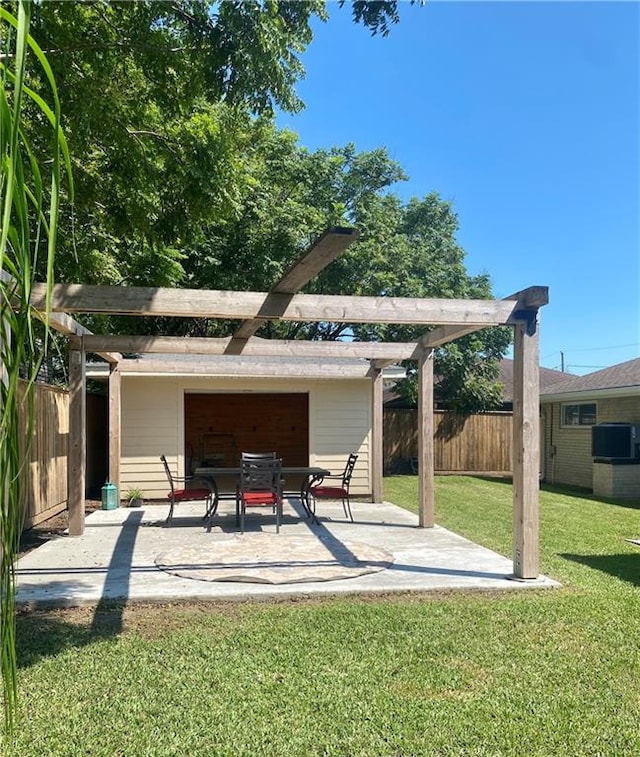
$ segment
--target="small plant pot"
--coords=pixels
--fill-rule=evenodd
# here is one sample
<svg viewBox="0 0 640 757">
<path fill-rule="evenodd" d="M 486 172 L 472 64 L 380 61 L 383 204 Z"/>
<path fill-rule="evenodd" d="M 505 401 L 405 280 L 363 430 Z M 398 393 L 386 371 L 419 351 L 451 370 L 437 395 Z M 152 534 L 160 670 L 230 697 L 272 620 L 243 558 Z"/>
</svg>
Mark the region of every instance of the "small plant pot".
<svg viewBox="0 0 640 757">
<path fill-rule="evenodd" d="M 132 498 L 129 502 L 129 507 L 138 507 L 142 506 L 143 502 L 143 498 Z"/>
</svg>

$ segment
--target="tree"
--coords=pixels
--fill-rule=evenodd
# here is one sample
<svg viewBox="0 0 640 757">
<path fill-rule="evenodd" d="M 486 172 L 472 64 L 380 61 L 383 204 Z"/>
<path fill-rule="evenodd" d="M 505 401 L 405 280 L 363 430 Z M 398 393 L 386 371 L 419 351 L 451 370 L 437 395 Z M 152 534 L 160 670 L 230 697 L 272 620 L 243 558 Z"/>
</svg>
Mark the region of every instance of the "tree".
<svg viewBox="0 0 640 757">
<path fill-rule="evenodd" d="M 299 147 L 294 134 L 278 131 L 270 115 L 275 107 L 294 110 L 301 106 L 295 95 L 295 82 L 302 72 L 299 56 L 311 40 L 310 20 L 327 18 L 324 2 L 192 2 L 76 3 L 50 2 L 38 5 L 35 22 L 58 75 L 72 150 L 78 197 L 74 213 L 63 219 L 57 279 L 71 281 L 240 289 L 267 289 L 318 233 L 331 224 L 350 223 L 361 229 L 361 240 L 306 289 L 313 292 L 432 297 L 492 297 L 488 277 L 469 277 L 464 267 L 464 253 L 455 240 L 458 222 L 452 208 L 435 194 L 403 204 L 390 190 L 406 174 L 382 149 L 358 154 L 353 145 L 309 152 Z M 443 397 L 459 409 L 495 404 L 490 375 L 497 372 L 495 358 L 509 341 L 502 330 L 437 351 L 437 364 Z M 390 325 L 369 327 L 326 324 L 264 325 L 262 336 L 405 340 L 417 336 L 415 329 Z M 140 330 L 216 335 L 229 332 L 230 324 L 185 322 L 179 319 L 132 321 L 115 317 L 107 326 L 114 331 Z M 384 36 L 399 18 L 396 2 L 352 2 L 353 20 Z M 91 318 L 86 324 L 99 331 L 101 318 Z"/>
<path fill-rule="evenodd" d="M 469 276 L 464 265 L 465 252 L 456 241 L 458 219 L 450 203 L 441 200 L 437 193 L 431 193 L 420 200 L 414 197 L 404 208 L 396 204 L 396 211 L 392 217 L 380 212 L 380 206 L 389 203 L 389 198 L 382 198 L 379 203 L 371 202 L 360 212 L 365 214 L 363 224 L 370 234 L 363 239 L 360 255 L 364 265 L 352 280 L 369 281 L 368 291 L 362 293 L 394 296 L 484 299 L 492 298 L 490 280 L 487 275 Z M 435 369 L 437 380 L 436 395 L 441 405 L 465 414 L 499 407 L 502 399 L 502 387 L 496 384 L 499 362 L 511 341 L 510 329 L 495 328 L 482 330 L 436 350 Z M 363 339 L 404 340 L 417 339 L 422 332 L 410 326 L 387 325 L 353 329 L 355 336 Z M 405 398 L 415 400 L 417 391 L 415 374 L 410 365 L 408 378 L 398 387 Z M 374 270 L 366 273 L 367 262 L 377 256 Z M 394 216 L 398 223 L 393 225 Z"/>
<path fill-rule="evenodd" d="M 183 275 L 179 250 L 200 223 L 223 223 L 236 215 L 239 189 L 245 174 L 237 171 L 255 116 L 271 117 L 276 107 L 293 112 L 303 107 L 294 89 L 304 70 L 299 56 L 312 40 L 311 19 L 327 19 L 326 3 L 321 0 L 286 2 L 259 0 L 208 2 L 197 0 L 71 3 L 54 0 L 34 6 L 33 32 L 47 51 L 58 82 L 78 190 L 74 214 L 62 218 L 58 280 L 104 283 L 136 282 L 141 275 L 154 274 L 150 284 L 172 285 Z M 397 2 L 357 2 L 352 5 L 353 20 L 385 35 L 398 18 Z"/>
<path fill-rule="evenodd" d="M 433 192 L 420 200 L 414 197 L 404 207 L 397 196 L 364 191 L 352 209 L 354 222 L 363 232 L 361 240 L 350 255 L 346 255 L 321 274 L 313 285 L 318 292 L 339 293 L 339 286 L 349 280 L 351 294 L 386 296 L 492 299 L 490 280 L 487 275 L 469 276 L 464 265 L 465 252 L 455 240 L 459 221 L 450 204 Z M 464 414 L 500 407 L 503 389 L 497 382 L 499 363 L 511 341 L 510 329 L 494 328 L 477 332 L 437 349 L 435 354 L 436 394 L 441 405 Z M 361 340 L 408 341 L 419 338 L 424 331 L 408 325 L 368 325 L 322 324 L 316 327 L 321 338 L 338 338 L 348 333 Z M 399 391 L 409 401 L 415 402 L 417 395 L 415 369 L 409 364 L 407 379 L 400 384 Z"/>
<path fill-rule="evenodd" d="M 237 216 L 222 223 L 212 222 L 201 227 L 192 243 L 183 248 L 186 286 L 220 289 L 265 289 L 275 282 L 298 254 L 320 231 L 332 224 L 351 223 L 361 231 L 361 240 L 305 287 L 308 293 L 492 299 L 489 276 L 469 276 L 464 265 L 465 252 L 455 240 L 459 222 L 450 204 L 433 193 L 405 204 L 389 190 L 406 175 L 402 169 L 383 149 L 357 153 L 353 145 L 311 152 L 299 147 L 295 135 L 278 129 L 269 121 L 254 122 L 250 150 L 243 155 L 244 182 L 237 196 Z M 465 413 L 494 408 L 501 403 L 501 388 L 495 384 L 499 361 L 511 340 L 509 329 L 485 329 L 437 350 L 438 400 L 452 409 Z M 404 341 L 418 338 L 424 332 L 414 327 L 394 324 L 372 325 L 333 323 L 267 323 L 257 332 L 264 337 Z M 204 323 L 177 319 L 145 324 L 150 328 L 172 333 L 222 336 L 233 330 L 233 324 L 216 322 Z M 415 379 L 412 375 L 400 389 L 409 397 L 415 394 Z"/>
</svg>

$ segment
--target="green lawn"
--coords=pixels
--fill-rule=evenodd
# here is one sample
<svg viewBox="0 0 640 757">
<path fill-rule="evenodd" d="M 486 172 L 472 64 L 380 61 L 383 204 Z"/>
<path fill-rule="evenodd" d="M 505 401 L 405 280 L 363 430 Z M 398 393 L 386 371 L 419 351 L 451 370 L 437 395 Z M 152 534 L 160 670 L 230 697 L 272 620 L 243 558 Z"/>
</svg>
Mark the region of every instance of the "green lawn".
<svg viewBox="0 0 640 757">
<path fill-rule="evenodd" d="M 18 617 L 22 721 L 14 752 L 20 755 L 127 755 L 338 755 L 345 756 L 420 755 L 640 755 L 640 550 L 624 539 L 640 537 L 640 509 L 594 499 L 574 492 L 544 490 L 541 495 L 541 570 L 564 583 L 562 589 L 479 593 L 225 605 L 120 608 L 33 613 Z M 443 477 L 436 480 L 436 520 L 442 525 L 509 556 L 512 549 L 511 484 L 474 478 Z M 417 497 L 416 477 L 386 478 L 386 499 L 413 508 Z"/>
</svg>

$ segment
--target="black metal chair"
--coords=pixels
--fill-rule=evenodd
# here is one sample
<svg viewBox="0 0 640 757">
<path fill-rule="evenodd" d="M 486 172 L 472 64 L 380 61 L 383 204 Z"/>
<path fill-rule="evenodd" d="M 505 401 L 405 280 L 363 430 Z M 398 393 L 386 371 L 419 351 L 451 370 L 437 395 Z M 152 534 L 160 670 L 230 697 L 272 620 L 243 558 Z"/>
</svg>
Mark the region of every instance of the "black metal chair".
<svg viewBox="0 0 640 757">
<path fill-rule="evenodd" d="M 253 453 L 242 453 L 241 468 L 236 497 L 236 519 L 242 533 L 244 533 L 244 521 L 247 508 L 270 506 L 276 517 L 276 532 L 279 533 L 282 514 L 283 495 L 282 493 L 283 485 L 281 473 L 281 460 L 270 453 L 261 454 Z"/>
<path fill-rule="evenodd" d="M 165 456 L 161 455 L 160 460 L 162 461 L 168 481 L 170 486 L 170 490 L 167 496 L 170 502 L 169 512 L 165 524 L 170 525 L 172 520 L 174 508 L 177 502 L 196 501 L 204 500 L 206 503 L 206 509 L 204 519 L 211 519 L 215 514 L 217 507 L 217 498 L 210 486 L 187 488 L 186 484 L 195 480 L 194 476 L 180 477 L 173 474 L 170 469 Z M 177 488 L 177 485 L 181 485 L 185 488 Z"/>
<path fill-rule="evenodd" d="M 349 490 L 351 480 L 358 455 L 351 453 L 348 458 L 344 471 L 341 475 L 324 476 L 317 485 L 312 485 L 309 489 L 309 493 L 311 501 L 310 508 L 314 518 L 316 518 L 316 501 L 320 499 L 337 499 L 342 501 L 343 508 L 346 516 L 353 522 L 353 516 L 351 511 Z M 331 485 L 325 485 L 326 480 L 332 480 L 339 481 L 339 484 Z"/>
<path fill-rule="evenodd" d="M 241 460 L 264 460 L 277 459 L 277 455 L 276 452 L 262 452 L 258 453 L 242 452 L 241 455 Z"/>
</svg>

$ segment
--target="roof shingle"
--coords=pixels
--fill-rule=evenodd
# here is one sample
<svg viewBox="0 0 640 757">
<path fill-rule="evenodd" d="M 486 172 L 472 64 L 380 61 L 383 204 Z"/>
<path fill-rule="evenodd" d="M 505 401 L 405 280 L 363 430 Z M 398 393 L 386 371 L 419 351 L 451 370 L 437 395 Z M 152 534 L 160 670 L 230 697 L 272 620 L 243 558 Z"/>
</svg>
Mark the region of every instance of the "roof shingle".
<svg viewBox="0 0 640 757">
<path fill-rule="evenodd" d="M 637 387 L 640 386 L 640 357 L 582 376 L 575 376 L 554 384 L 545 390 L 541 387 L 541 395 L 551 395 L 570 392 L 583 392 Z"/>
</svg>

